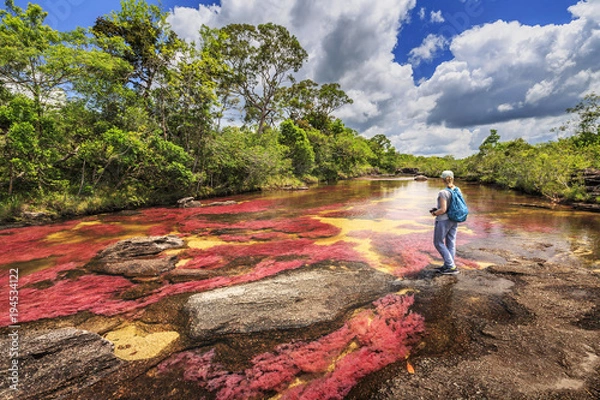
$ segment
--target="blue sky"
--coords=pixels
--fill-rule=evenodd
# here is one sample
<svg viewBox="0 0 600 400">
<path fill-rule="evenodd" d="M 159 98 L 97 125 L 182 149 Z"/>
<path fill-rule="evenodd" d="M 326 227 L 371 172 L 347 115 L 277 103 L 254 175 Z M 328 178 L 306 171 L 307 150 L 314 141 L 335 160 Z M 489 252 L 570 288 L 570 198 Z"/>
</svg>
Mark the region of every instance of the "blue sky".
<svg viewBox="0 0 600 400">
<path fill-rule="evenodd" d="M 382 133 L 389 137 L 398 150 L 415 154 L 464 156 L 474 153 L 491 129 L 497 129 L 503 141 L 521 137 L 532 143 L 556 139 L 558 135 L 551 129 L 562 125 L 568 117 L 564 110 L 575 105 L 587 93 L 600 91 L 600 0 L 237 0 L 208 1 L 188 0 L 162 0 L 163 9 L 171 12 L 169 20 L 174 30 L 185 39 L 194 40 L 201 24 L 217 27 L 242 22 L 254 24 L 273 22 L 287 27 L 309 53 L 309 59 L 297 78 L 309 78 L 321 83 L 338 82 L 354 100 L 353 104 L 340 110 L 337 115 L 348 125 L 367 137 Z M 49 14 L 47 21 L 54 28 L 61 30 L 92 26 L 97 17 L 121 8 L 119 0 L 37 0 Z M 24 7 L 28 1 L 16 0 L 17 5 Z"/>
<path fill-rule="evenodd" d="M 411 50 L 421 45 L 422 41 L 430 34 L 440 34 L 449 39 L 475 26 L 500 20 L 510 21 L 515 20 L 528 25 L 562 24 L 571 21 L 571 16 L 566 8 L 578 2 L 573 0 L 484 0 L 480 1 L 436 0 L 419 0 L 410 13 L 410 20 L 402 29 L 398 38 L 398 45 L 394 52 L 395 58 L 399 63 L 409 62 Z M 428 78 L 432 75 L 436 67 L 440 62 L 450 60 L 452 56 L 451 52 L 446 49 L 430 62 L 424 62 L 415 67 L 415 79 Z"/>
</svg>

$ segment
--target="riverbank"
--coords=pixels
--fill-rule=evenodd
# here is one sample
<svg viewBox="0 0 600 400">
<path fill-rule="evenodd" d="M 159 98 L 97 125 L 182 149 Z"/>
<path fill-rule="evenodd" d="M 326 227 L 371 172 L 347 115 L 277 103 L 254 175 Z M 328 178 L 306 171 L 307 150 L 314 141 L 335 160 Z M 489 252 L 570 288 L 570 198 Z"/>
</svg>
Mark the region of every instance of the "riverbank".
<svg viewBox="0 0 600 400">
<path fill-rule="evenodd" d="M 440 261 L 431 243 L 432 220 L 425 210 L 439 190 L 438 183 L 398 179 L 376 181 L 355 181 L 301 192 L 243 196 L 209 207 L 144 209 L 4 232 L 6 244 L 0 252 L 6 271 L 19 271 L 19 354 L 21 399 L 51 399 L 63 394 L 66 399 L 214 398 L 225 395 L 226 385 L 238 380 L 261 387 L 263 399 L 298 389 L 298 384 L 314 390 L 327 380 L 328 385 L 343 384 L 344 399 L 445 398 L 498 399 L 584 399 L 598 391 L 598 316 L 599 292 L 598 221 L 591 213 L 519 207 L 535 199 L 475 185 L 463 185 L 474 213 L 460 229 L 457 258 L 462 274 L 442 277 L 433 271 Z M 412 323 L 398 325 L 411 341 L 390 345 L 388 325 L 412 315 Z M 322 362 L 296 364 L 291 354 L 299 350 Z M 7 338 L 9 320 L 4 316 L 3 340 Z M 201 365 L 209 368 L 207 374 L 195 375 Z M 410 305 L 408 315 L 395 306 Z M 260 376 L 274 377 L 264 383 Z"/>
</svg>

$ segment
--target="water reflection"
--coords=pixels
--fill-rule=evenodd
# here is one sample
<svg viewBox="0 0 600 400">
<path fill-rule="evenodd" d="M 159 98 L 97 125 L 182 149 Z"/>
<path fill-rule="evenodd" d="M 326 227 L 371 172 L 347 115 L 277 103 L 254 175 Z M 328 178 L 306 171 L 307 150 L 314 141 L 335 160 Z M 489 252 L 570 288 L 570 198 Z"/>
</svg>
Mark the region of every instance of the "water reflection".
<svg viewBox="0 0 600 400">
<path fill-rule="evenodd" d="M 400 179 L 347 181 L 332 185 L 323 185 L 306 191 L 286 192 L 233 196 L 226 199 L 242 203 L 265 203 L 254 209 L 221 213 L 216 207 L 214 213 L 201 212 L 200 216 L 208 223 L 234 224 L 250 220 L 281 220 L 287 218 L 311 217 L 340 228 L 340 234 L 321 240 L 330 243 L 340 240 L 350 240 L 358 245 L 361 240 L 355 236 L 365 237 L 366 230 L 378 235 L 384 233 L 404 236 L 411 234 L 428 234 L 432 231 L 433 221 L 427 210 L 433 206 L 438 192 L 443 187 L 440 180 L 420 182 L 404 178 Z M 533 235 L 537 238 L 546 235 L 548 242 L 566 241 L 575 255 L 586 265 L 597 268 L 600 257 L 600 215 L 581 211 L 527 207 L 544 201 L 540 199 L 478 185 L 458 183 L 467 199 L 471 212 L 470 219 L 459 228 L 463 240 L 478 237 L 498 240 Z M 0 267 L 4 270 L 23 267 L 23 274 L 52 266 L 54 262 L 64 262 L 70 253 L 80 252 L 83 245 L 85 251 L 74 261 L 83 261 L 108 244 L 120 239 L 151 234 L 181 233 L 177 225 L 166 227 L 165 223 L 177 220 L 185 212 L 189 219 L 195 219 L 194 210 L 158 209 L 162 212 L 146 213 L 142 219 L 139 215 L 121 214 L 101 215 L 44 227 L 30 227 L 0 231 L 0 237 L 8 239 L 0 252 Z M 206 248 L 224 242 L 220 236 L 207 234 L 205 229 L 200 239 Z M 373 244 L 361 243 L 362 249 L 366 251 L 369 258 L 373 258 L 372 250 L 381 253 L 384 249 L 371 249 Z M 190 241 L 199 240 L 192 235 L 186 238 Z"/>
</svg>

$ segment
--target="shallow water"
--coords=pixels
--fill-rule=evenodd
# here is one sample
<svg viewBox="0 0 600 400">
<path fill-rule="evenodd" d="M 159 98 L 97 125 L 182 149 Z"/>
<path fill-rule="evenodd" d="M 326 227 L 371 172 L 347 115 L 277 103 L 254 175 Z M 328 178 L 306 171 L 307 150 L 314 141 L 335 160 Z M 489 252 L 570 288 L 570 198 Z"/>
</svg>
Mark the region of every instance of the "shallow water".
<svg viewBox="0 0 600 400">
<path fill-rule="evenodd" d="M 124 360 L 151 358 L 185 333 L 185 329 L 169 319 L 169 307 L 161 305 L 182 295 L 256 281 L 289 270 L 326 263 L 361 263 L 399 278 L 409 277 L 442 262 L 432 244 L 433 220 L 428 211 L 435 203 L 438 191 L 442 188 L 440 179 L 420 182 L 405 178 L 349 181 L 315 187 L 305 191 L 242 195 L 202 201 L 206 205 L 196 209 L 152 208 L 129 212 L 99 215 L 40 227 L 29 227 L 0 230 L 0 265 L 3 284 L 0 296 L 8 298 L 8 276 L 18 270 L 19 302 L 18 322 L 25 324 L 50 318 L 45 326 L 52 327 L 52 321 L 86 312 L 109 319 L 119 318 L 119 329 L 97 328 L 104 331 L 111 330 L 105 336 L 129 351 L 115 351 Z M 508 257 L 577 264 L 600 272 L 600 215 L 566 208 L 545 209 L 549 204 L 540 199 L 472 184 L 459 183 L 470 209 L 469 219 L 459 226 L 457 264 L 466 269 L 480 269 L 495 263 L 508 262 Z M 215 271 L 215 276 L 204 280 L 187 282 L 155 281 L 151 283 L 132 281 L 120 276 L 94 274 L 84 267 L 99 251 L 118 240 L 138 236 L 176 234 L 185 240 L 186 248 L 166 252 L 179 256 L 178 268 Z M 337 361 L 358 354 L 360 346 L 352 340 L 342 352 L 334 357 Z M 14 323 L 6 313 L 0 316 L 0 328 Z M 190 362 L 209 362 L 206 355 L 190 355 Z M 144 321 L 157 324 L 151 333 L 139 322 L 143 314 Z M 209 204 L 228 200 L 235 204 Z M 148 313 L 148 306 L 159 305 Z M 335 329 L 330 335 L 342 335 Z"/>
</svg>

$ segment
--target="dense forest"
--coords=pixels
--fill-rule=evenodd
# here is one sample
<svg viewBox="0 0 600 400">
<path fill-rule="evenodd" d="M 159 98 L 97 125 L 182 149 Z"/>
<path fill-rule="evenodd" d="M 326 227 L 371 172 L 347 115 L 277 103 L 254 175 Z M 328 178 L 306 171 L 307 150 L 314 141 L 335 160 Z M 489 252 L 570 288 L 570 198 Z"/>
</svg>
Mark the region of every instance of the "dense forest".
<svg viewBox="0 0 600 400">
<path fill-rule="evenodd" d="M 166 23 L 167 14 L 141 0 L 123 0 L 120 11 L 98 17 L 93 27 L 62 33 L 44 24 L 47 13 L 38 5 L 30 3 L 26 10 L 15 6 L 13 0 L 5 0 L 6 9 L 0 12 L 0 220 L 12 220 L 26 210 L 41 210 L 59 215 L 72 215 L 157 204 L 168 204 L 183 196 L 203 197 L 272 188 L 295 187 L 321 181 L 332 181 L 373 173 L 392 173 L 402 167 L 415 167 L 432 176 L 449 167 L 460 177 L 494 183 L 560 200 L 589 200 L 576 175 L 588 167 L 600 167 L 599 97 L 591 95 L 572 109 L 573 123 L 574 135 L 549 144 L 531 145 L 522 140 L 501 143 L 499 134 L 493 130 L 476 155 L 460 160 L 399 154 L 383 134 L 366 139 L 332 115 L 336 110 L 352 101 L 337 83 L 319 84 L 310 80 L 297 81 L 294 77 L 309 56 L 298 41 L 284 26 L 236 24 L 217 29 L 202 27 L 198 43 L 183 42 Z"/>
</svg>

